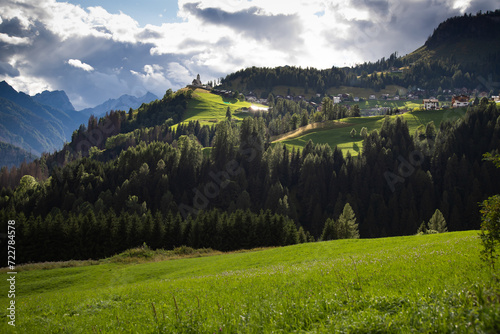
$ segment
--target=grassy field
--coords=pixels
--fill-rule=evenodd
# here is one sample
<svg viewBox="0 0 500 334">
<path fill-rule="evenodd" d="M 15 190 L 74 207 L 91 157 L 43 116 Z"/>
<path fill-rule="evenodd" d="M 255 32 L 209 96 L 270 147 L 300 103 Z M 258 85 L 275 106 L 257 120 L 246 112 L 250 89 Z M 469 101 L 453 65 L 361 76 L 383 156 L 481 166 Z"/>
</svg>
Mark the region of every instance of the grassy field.
<svg viewBox="0 0 500 334">
<path fill-rule="evenodd" d="M 343 102 L 344 105 L 353 105 L 357 104 L 361 110 L 367 109 L 382 108 L 397 108 L 401 109 L 405 108 L 408 110 L 412 110 L 416 108 L 419 108 L 423 106 L 422 100 L 401 100 L 397 101 L 393 100 L 367 100 L 359 102 Z"/>
<path fill-rule="evenodd" d="M 233 120 L 240 121 L 244 118 L 249 116 L 249 113 L 241 112 L 235 112 L 239 109 L 252 107 L 252 103 L 231 98 L 226 98 L 209 92 L 209 91 L 201 89 L 196 89 L 193 94 L 193 98 L 189 101 L 187 110 L 184 117 L 183 122 L 195 121 L 198 120 L 202 126 L 206 124 L 210 125 L 225 119 L 228 106 L 233 114 Z M 255 106 L 266 107 L 256 103 Z"/>
<path fill-rule="evenodd" d="M 243 253 L 237 253 L 146 263 L 129 264 L 111 263 L 80 267 L 18 272 L 16 279 L 16 329 L 6 324 L 7 293 L 1 293 L 0 301 L 4 315 L 0 329 L 4 333 L 39 333 L 269 333 L 273 332 L 322 333 L 407 333 L 411 332 L 462 333 L 497 333 L 500 329 L 500 306 L 498 282 L 493 280 L 494 273 L 478 261 L 480 245 L 477 231 L 430 235 L 358 240 L 341 240 L 298 245 Z M 7 292 L 6 280 L 2 280 L 2 290 Z"/>
<path fill-rule="evenodd" d="M 333 149 L 336 145 L 343 150 L 344 155 L 348 152 L 353 156 L 357 156 L 362 150 L 363 141 L 359 134 L 362 128 L 365 127 L 370 131 L 380 129 L 384 118 L 383 116 L 378 116 L 374 117 L 348 118 L 340 120 L 344 125 L 343 127 L 315 130 L 308 132 L 298 132 L 297 136 L 290 138 L 281 141 L 291 149 L 294 147 L 302 149 L 310 139 L 315 143 L 329 144 Z M 407 121 L 411 136 L 420 125 L 425 125 L 429 122 L 433 121 L 436 127 L 439 128 L 439 124 L 443 121 L 448 120 L 454 120 L 465 115 L 465 110 L 461 109 L 451 109 L 449 110 L 425 111 L 418 111 L 408 112 L 402 115 Z M 353 128 L 357 131 L 357 135 L 353 138 L 349 133 Z M 394 118 L 398 116 L 390 116 Z"/>
</svg>

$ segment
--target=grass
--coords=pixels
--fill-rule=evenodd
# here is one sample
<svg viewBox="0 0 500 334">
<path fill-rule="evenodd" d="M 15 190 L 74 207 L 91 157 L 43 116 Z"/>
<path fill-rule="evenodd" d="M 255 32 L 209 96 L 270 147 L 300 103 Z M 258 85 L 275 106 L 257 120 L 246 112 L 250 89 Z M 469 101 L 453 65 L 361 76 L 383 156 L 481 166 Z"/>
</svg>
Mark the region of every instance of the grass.
<svg viewBox="0 0 500 334">
<path fill-rule="evenodd" d="M 362 128 L 366 127 L 369 132 L 380 129 L 384 118 L 383 116 L 376 116 L 374 117 L 348 118 L 340 120 L 343 125 L 333 128 L 327 128 L 303 132 L 298 131 L 296 136 L 282 140 L 276 140 L 281 141 L 291 149 L 294 147 L 297 149 L 302 149 L 310 139 L 315 143 L 328 144 L 333 148 L 337 146 L 342 150 L 343 154 L 349 153 L 353 156 L 357 156 L 362 151 L 363 141 L 359 134 Z M 402 116 L 407 121 L 411 136 L 416 130 L 420 125 L 425 125 L 432 121 L 438 129 L 442 121 L 448 120 L 453 121 L 465 114 L 465 109 L 450 109 L 448 110 L 424 111 L 423 110 L 404 113 Z M 353 128 L 357 131 L 357 135 L 353 138 L 349 133 Z M 390 116 L 394 118 L 398 116 Z"/>
<path fill-rule="evenodd" d="M 402 109 L 411 110 L 422 107 L 423 103 L 422 100 L 401 100 L 397 101 L 393 100 L 366 100 L 359 102 L 343 102 L 344 105 L 353 105 L 357 104 L 361 110 L 367 109 L 384 108 L 396 108 Z"/>
<path fill-rule="evenodd" d="M 206 90 L 202 89 L 196 89 L 193 94 L 193 98 L 189 101 L 187 109 L 182 122 L 199 121 L 201 125 L 212 125 L 226 118 L 227 107 L 229 107 L 232 113 L 233 120 L 240 121 L 249 116 L 249 113 L 241 112 L 236 112 L 242 108 L 249 108 L 252 104 L 252 103 L 231 98 L 226 98 L 219 95 L 213 94 Z M 255 104 L 260 107 L 266 107 L 261 105 Z"/>
<path fill-rule="evenodd" d="M 18 273 L 16 279 L 16 330 L 25 333 L 259 333 L 284 332 L 316 333 L 349 332 L 365 333 L 454 332 L 460 333 L 495 332 L 500 331 L 500 307 L 498 283 L 493 280 L 492 272 L 478 261 L 480 248 L 477 231 L 431 235 L 360 240 L 342 240 L 298 245 L 244 253 L 236 253 L 149 263 L 129 264 L 114 262 L 82 267 L 25 271 Z M 0 325 L 0 333 L 16 333 L 5 320 Z M 7 305 L 6 293 L 0 296 L 1 305 Z M 2 288 L 6 291 L 5 279 Z"/>
</svg>

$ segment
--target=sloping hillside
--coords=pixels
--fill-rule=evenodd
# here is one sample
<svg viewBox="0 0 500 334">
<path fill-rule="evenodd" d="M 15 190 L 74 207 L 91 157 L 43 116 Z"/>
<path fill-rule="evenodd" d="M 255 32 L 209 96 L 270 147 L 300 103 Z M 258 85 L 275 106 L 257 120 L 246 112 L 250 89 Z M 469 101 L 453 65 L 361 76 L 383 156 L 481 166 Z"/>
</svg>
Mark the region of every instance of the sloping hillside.
<svg viewBox="0 0 500 334">
<path fill-rule="evenodd" d="M 11 101 L 0 97 L 0 141 L 11 143 L 35 154 L 39 155 L 43 152 L 49 152 L 61 147 L 66 140 L 61 124 L 57 122 L 52 122 L 41 117 L 30 110 L 22 107 Z"/>
<path fill-rule="evenodd" d="M 500 328 L 500 310 L 498 285 L 491 283 L 491 271 L 478 261 L 480 245 L 476 231 L 430 235 L 362 240 L 342 240 L 314 243 L 257 251 L 147 263 L 155 260 L 155 253 L 145 248 L 135 249 L 115 258 L 101 261 L 99 265 L 43 270 L 44 264 L 33 265 L 18 273 L 16 279 L 19 289 L 16 299 L 17 327 L 8 326 L 6 320 L 0 323 L 1 333 L 24 332 L 28 333 L 69 332 L 121 333 L 125 332 L 158 333 L 241 333 L 306 332 L 310 333 L 361 332 L 440 332 L 497 332 Z M 8 305 L 6 294 L 0 296 L 3 305 Z M 190 250 L 178 248 L 177 254 Z M 64 263 L 62 267 L 79 263 Z"/>
<path fill-rule="evenodd" d="M 274 142 L 282 142 L 288 146 L 302 149 L 310 139 L 316 144 L 328 144 L 333 148 L 337 145 L 345 155 L 349 152 L 352 156 L 356 156 L 361 153 L 363 146 L 363 139 L 360 134 L 362 128 L 366 127 L 368 131 L 379 130 L 384 118 L 382 115 L 375 117 L 348 118 L 338 121 L 333 121 L 327 122 L 315 127 L 314 124 L 304 127 L 275 139 Z M 454 110 L 422 111 L 412 111 L 401 115 L 407 122 L 411 135 L 419 127 L 432 121 L 438 129 L 441 122 L 455 120 L 465 115 L 465 110 L 459 109 Z M 350 133 L 352 129 L 356 129 L 356 135 L 352 136 Z M 389 116 L 392 118 L 399 116 Z"/>
<path fill-rule="evenodd" d="M 187 109 L 181 122 L 199 121 L 201 125 L 207 125 L 214 124 L 226 118 L 226 113 L 228 108 L 230 109 L 232 116 L 235 120 L 239 121 L 248 116 L 249 116 L 248 109 L 254 105 L 255 107 L 266 108 L 266 106 L 261 105 L 239 100 L 231 97 L 224 97 L 220 95 L 214 94 L 207 90 L 198 88 L 193 92 L 192 99 L 189 100 Z"/>
<path fill-rule="evenodd" d="M 9 168 L 14 166 L 18 166 L 24 162 L 28 163 L 32 161 L 37 158 L 37 156 L 28 152 L 23 149 L 7 143 L 0 142 L 0 166 L 5 166 Z"/>
</svg>

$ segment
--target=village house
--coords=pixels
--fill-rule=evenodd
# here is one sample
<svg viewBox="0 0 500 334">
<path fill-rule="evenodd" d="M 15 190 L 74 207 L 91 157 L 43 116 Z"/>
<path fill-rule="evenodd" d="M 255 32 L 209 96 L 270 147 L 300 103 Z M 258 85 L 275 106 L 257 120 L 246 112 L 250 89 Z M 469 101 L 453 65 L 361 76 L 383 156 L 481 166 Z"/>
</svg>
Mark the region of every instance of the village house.
<svg viewBox="0 0 500 334">
<path fill-rule="evenodd" d="M 452 104 L 451 104 L 453 108 L 464 107 L 465 107 L 469 106 L 469 96 L 465 95 L 460 95 L 458 96 L 453 96 L 452 99 Z"/>
<path fill-rule="evenodd" d="M 257 102 L 257 100 L 258 100 L 256 96 L 251 95 L 247 95 L 246 98 L 247 101 L 252 102 Z"/>
<path fill-rule="evenodd" d="M 369 98 L 369 100 L 375 100 L 376 98 L 376 96 L 374 95 L 370 95 Z"/>
<path fill-rule="evenodd" d="M 341 98 L 337 96 L 334 96 L 333 99 L 333 103 L 336 104 L 340 103 L 341 102 Z"/>
<path fill-rule="evenodd" d="M 434 110 L 439 108 L 439 101 L 436 99 L 423 99 L 424 107 L 426 110 Z"/>
</svg>

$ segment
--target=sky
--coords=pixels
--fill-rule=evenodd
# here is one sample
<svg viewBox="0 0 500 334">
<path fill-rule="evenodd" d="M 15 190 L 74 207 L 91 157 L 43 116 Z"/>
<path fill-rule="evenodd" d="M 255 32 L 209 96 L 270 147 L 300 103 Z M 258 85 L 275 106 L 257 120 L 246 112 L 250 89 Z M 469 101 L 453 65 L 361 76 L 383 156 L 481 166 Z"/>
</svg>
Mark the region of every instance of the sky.
<svg viewBox="0 0 500 334">
<path fill-rule="evenodd" d="M 126 93 L 138 97 L 149 91 L 160 97 L 170 88 L 176 90 L 188 84 L 200 73 L 203 82 L 224 77 L 228 74 L 250 66 L 294 66 L 324 68 L 350 66 L 367 61 L 375 61 L 396 51 L 401 56 L 421 46 L 440 23 L 449 17 L 499 8 L 498 0 L 266 0 L 142 0 L 138 1 L 116 0 L 73 0 L 65 2 L 52 0 L 1 0 L 0 5 L 0 80 L 5 80 L 17 90 L 33 95 L 46 90 L 64 90 L 77 110 L 93 106 Z"/>
</svg>

